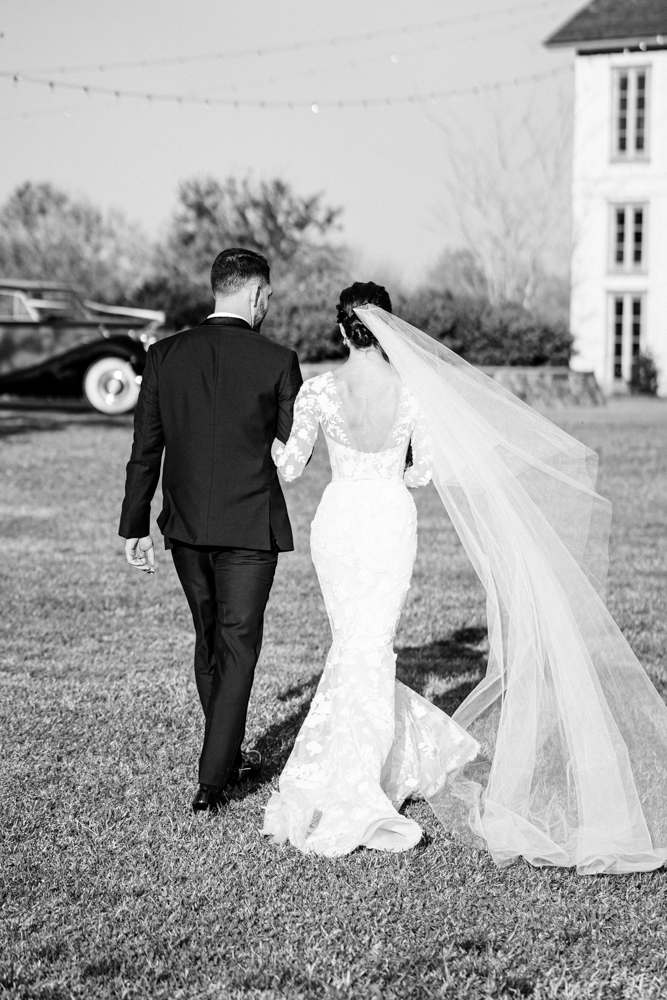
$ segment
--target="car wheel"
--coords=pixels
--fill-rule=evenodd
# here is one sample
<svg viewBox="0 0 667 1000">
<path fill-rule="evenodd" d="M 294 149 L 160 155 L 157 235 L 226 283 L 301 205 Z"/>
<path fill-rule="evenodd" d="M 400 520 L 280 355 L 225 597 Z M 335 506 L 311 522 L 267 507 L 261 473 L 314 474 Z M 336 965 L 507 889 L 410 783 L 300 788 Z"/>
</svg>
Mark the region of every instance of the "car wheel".
<svg viewBox="0 0 667 1000">
<path fill-rule="evenodd" d="M 94 362 L 87 370 L 83 378 L 83 393 L 88 403 L 98 412 L 115 415 L 127 413 L 135 407 L 139 396 L 141 379 L 127 360 L 116 357 L 104 357 Z"/>
</svg>

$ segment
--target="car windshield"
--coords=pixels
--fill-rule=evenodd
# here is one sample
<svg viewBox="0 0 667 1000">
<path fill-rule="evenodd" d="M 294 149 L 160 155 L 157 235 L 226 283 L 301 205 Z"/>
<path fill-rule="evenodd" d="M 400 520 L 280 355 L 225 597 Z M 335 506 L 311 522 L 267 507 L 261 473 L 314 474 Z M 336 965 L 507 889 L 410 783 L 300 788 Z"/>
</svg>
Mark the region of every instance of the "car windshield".
<svg viewBox="0 0 667 1000">
<path fill-rule="evenodd" d="M 71 319 L 84 319 L 89 318 L 89 314 L 80 298 L 73 291 L 54 289 L 45 289 L 33 292 L 29 301 L 30 306 L 37 310 L 41 320 L 62 318 Z"/>
</svg>

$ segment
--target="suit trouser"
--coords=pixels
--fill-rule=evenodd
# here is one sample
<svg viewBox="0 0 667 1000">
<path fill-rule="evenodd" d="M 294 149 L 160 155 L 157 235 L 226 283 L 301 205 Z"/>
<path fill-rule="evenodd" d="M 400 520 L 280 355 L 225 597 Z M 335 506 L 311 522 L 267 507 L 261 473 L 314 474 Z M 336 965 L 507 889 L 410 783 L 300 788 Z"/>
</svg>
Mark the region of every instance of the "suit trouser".
<svg viewBox="0 0 667 1000">
<path fill-rule="evenodd" d="M 226 547 L 194 546 L 172 540 L 172 554 L 176 570 L 192 613 L 196 636 L 195 655 L 195 679 L 206 721 L 204 739 L 199 765 L 199 783 L 222 789 L 227 785 L 233 768 L 239 764 L 249 698 L 262 642 L 264 613 L 275 574 L 278 552 L 276 544 L 271 551 Z"/>
</svg>

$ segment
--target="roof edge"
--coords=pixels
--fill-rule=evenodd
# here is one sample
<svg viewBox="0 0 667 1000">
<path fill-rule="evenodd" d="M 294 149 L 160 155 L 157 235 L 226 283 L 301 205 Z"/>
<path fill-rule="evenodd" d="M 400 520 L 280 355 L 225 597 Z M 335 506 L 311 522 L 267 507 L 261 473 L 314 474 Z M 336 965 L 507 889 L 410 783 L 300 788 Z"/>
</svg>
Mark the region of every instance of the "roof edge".
<svg viewBox="0 0 667 1000">
<path fill-rule="evenodd" d="M 599 38 L 587 40 L 559 40 L 556 36 L 552 36 L 544 41 L 543 45 L 548 48 L 560 49 L 567 48 L 574 48 L 580 51 L 592 50 L 601 51 L 621 51 L 626 48 L 647 51 L 667 48 L 667 35 L 638 35 L 634 36 L 620 36 L 616 38 Z"/>
</svg>

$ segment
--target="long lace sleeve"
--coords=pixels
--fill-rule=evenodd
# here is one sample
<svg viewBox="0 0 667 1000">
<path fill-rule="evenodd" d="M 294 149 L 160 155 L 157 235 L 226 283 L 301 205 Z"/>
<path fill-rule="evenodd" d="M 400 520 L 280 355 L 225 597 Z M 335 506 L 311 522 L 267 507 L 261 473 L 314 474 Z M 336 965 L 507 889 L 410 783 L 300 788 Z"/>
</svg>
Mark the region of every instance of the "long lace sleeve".
<svg viewBox="0 0 667 1000">
<path fill-rule="evenodd" d="M 303 384 L 298 394 L 294 405 L 293 422 L 289 438 L 285 446 L 277 439 L 273 443 L 272 454 L 275 463 L 283 479 L 289 483 L 299 477 L 309 460 L 317 437 L 319 421 L 318 399 L 310 384 L 311 379 Z"/>
<path fill-rule="evenodd" d="M 411 489 L 427 485 L 432 479 L 432 472 L 429 445 L 429 433 L 422 412 L 413 400 L 414 421 L 411 438 L 411 444 L 413 464 L 404 472 L 404 484 Z"/>
</svg>

